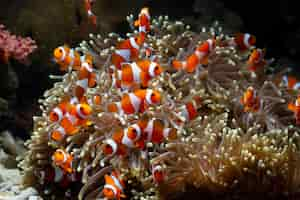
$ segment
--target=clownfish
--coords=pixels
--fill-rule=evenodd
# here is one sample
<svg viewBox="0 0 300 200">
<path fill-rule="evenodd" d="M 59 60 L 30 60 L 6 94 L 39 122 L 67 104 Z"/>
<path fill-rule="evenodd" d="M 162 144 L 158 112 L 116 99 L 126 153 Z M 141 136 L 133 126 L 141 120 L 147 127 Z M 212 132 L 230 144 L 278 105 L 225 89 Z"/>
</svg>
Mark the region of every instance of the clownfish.
<svg viewBox="0 0 300 200">
<path fill-rule="evenodd" d="M 53 154 L 52 156 L 52 160 L 55 166 L 56 166 L 60 167 L 63 171 L 67 173 L 71 173 L 75 171 L 74 170 L 72 167 L 73 156 L 65 151 L 61 149 L 57 149 Z"/>
<path fill-rule="evenodd" d="M 134 124 L 125 129 L 119 128 L 117 128 L 112 135 L 112 138 L 107 139 L 103 142 L 102 151 L 103 151 L 105 155 L 115 155 L 113 154 L 120 155 L 126 155 L 127 153 L 127 149 L 130 148 L 139 148 L 139 140 L 142 140 L 142 133 L 141 128 L 136 124 Z"/>
<path fill-rule="evenodd" d="M 240 103 L 244 106 L 244 112 L 254 112 L 258 111 L 258 110 L 260 106 L 260 102 L 255 90 L 254 89 L 253 87 L 249 86 L 240 99 Z"/>
<path fill-rule="evenodd" d="M 116 85 L 118 88 L 127 89 L 127 90 L 133 87 L 134 86 L 140 85 L 144 88 L 148 87 L 148 82 L 153 78 L 156 76 L 160 75 L 162 72 L 162 68 L 158 63 L 149 61 L 150 60 L 145 60 L 141 61 L 125 64 L 122 65 L 121 70 L 117 70 L 115 74 L 115 81 Z"/>
<path fill-rule="evenodd" d="M 88 117 L 92 114 L 92 110 L 91 106 L 88 103 L 82 102 L 71 107 L 70 112 L 69 111 L 70 115 L 71 115 L 76 118 L 75 125 L 77 126 L 88 125 L 90 124 L 90 120 L 89 122 Z"/>
<path fill-rule="evenodd" d="M 112 175 L 106 175 L 104 176 L 105 182 L 104 188 L 103 188 L 102 192 L 104 196 L 108 199 L 114 199 L 119 200 L 122 198 L 126 198 L 126 197 L 123 192 L 124 192 L 124 188 L 125 186 L 124 182 L 121 178 L 118 172 L 114 171 L 110 174 Z"/>
<path fill-rule="evenodd" d="M 134 91 L 129 93 L 124 93 L 122 97 L 120 102 L 117 102 L 108 104 L 107 109 L 110 112 L 116 112 L 120 114 L 130 114 L 139 113 L 137 112 L 143 113 L 147 107 L 149 105 L 153 105 L 158 104 L 161 100 L 161 95 L 159 91 L 150 89 L 138 89 Z"/>
<path fill-rule="evenodd" d="M 144 133 L 146 137 L 146 140 L 158 144 L 162 143 L 165 139 L 170 140 L 175 140 L 177 137 L 177 130 L 174 128 L 172 128 L 166 127 L 166 125 L 165 121 L 161 119 L 153 118 L 148 121 L 146 126 L 143 130 Z"/>
<path fill-rule="evenodd" d="M 196 95 L 197 96 L 192 97 L 192 99 L 185 102 L 183 106 L 180 107 L 180 108 L 177 112 L 178 115 L 183 118 L 185 122 L 188 122 L 196 118 L 198 114 L 198 108 L 202 105 L 202 101 L 200 97 Z M 182 122 L 183 121 L 179 120 L 178 123 Z"/>
<path fill-rule="evenodd" d="M 96 26 L 97 24 L 97 18 L 93 12 L 92 11 L 92 4 L 97 0 L 84 0 L 84 7 L 87 14 L 88 18 L 93 25 Z"/>
<path fill-rule="evenodd" d="M 129 62 L 134 61 L 138 58 L 139 54 L 139 51 L 144 42 L 145 38 L 140 35 L 139 35 L 135 37 L 130 37 L 130 38 L 123 41 L 118 44 L 117 45 L 115 50 L 112 54 L 111 61 L 113 65 L 110 67 L 113 69 L 121 69 L 121 65 L 124 63 L 128 63 Z"/>
<path fill-rule="evenodd" d="M 69 103 L 67 100 L 65 100 L 60 103 L 54 108 L 53 109 L 49 114 L 49 120 L 52 122 L 60 122 L 63 118 L 67 111 L 68 111 Z"/>
<path fill-rule="evenodd" d="M 139 19 L 134 22 L 134 26 L 138 26 L 139 28 L 139 33 L 143 35 L 144 35 L 150 31 L 150 17 L 149 8 L 145 7 L 143 8 L 142 8 L 139 14 L 138 18 Z"/>
<path fill-rule="evenodd" d="M 284 75 L 283 77 L 282 75 L 282 80 L 283 86 L 290 90 L 299 90 L 300 88 L 300 83 L 296 78 L 292 76 Z"/>
<path fill-rule="evenodd" d="M 237 33 L 234 38 L 233 45 L 237 47 L 241 50 L 243 50 L 241 51 L 249 49 L 253 47 L 254 47 L 254 46 L 256 42 L 256 37 L 248 33 Z"/>
<path fill-rule="evenodd" d="M 294 111 L 294 116 L 296 120 L 296 124 L 299 125 L 300 123 L 300 95 L 298 95 L 297 100 L 296 98 L 295 103 L 292 103 L 292 102 L 288 104 L 288 110 L 292 111 L 293 113 Z"/>
<path fill-rule="evenodd" d="M 89 88 L 95 87 L 96 83 L 96 79 L 97 79 L 96 75 L 93 71 L 92 65 L 88 64 L 87 62 L 83 62 L 81 67 L 79 71 L 78 72 L 78 80 L 76 81 L 75 96 L 79 99 L 81 99 L 84 95 L 88 87 Z"/>
<path fill-rule="evenodd" d="M 57 183 L 60 187 L 65 188 L 67 188 L 71 183 L 79 180 L 78 174 L 74 173 L 67 173 L 63 171 L 60 167 L 54 166 L 50 166 L 45 168 L 41 171 L 38 171 L 36 175 L 38 178 L 41 185 Z"/>
<path fill-rule="evenodd" d="M 194 52 L 194 53 L 187 57 L 188 58 L 184 61 L 173 60 L 172 62 L 172 66 L 176 69 L 178 70 L 182 69 L 189 73 L 193 73 L 196 69 L 199 64 L 202 64 L 207 65 L 208 63 L 208 57 L 215 47 L 216 43 L 215 39 L 208 39 L 203 43 L 198 46 Z"/>
<path fill-rule="evenodd" d="M 61 71 L 65 71 L 69 69 L 67 68 L 72 68 L 76 70 L 79 70 L 81 66 L 81 57 L 79 53 L 73 49 L 65 45 L 66 46 L 61 46 L 54 49 L 53 55 L 54 57 L 54 61 L 60 65 L 60 69 Z"/>
<path fill-rule="evenodd" d="M 153 181 L 158 184 L 162 183 L 165 179 L 165 173 L 163 167 L 160 165 L 154 165 L 156 166 L 152 166 L 152 171 L 151 169 Z"/>
<path fill-rule="evenodd" d="M 247 60 L 248 70 L 249 70 L 253 72 L 257 71 L 259 68 L 263 67 L 266 63 L 266 61 L 264 59 L 265 53 L 265 49 L 254 49 L 250 56 L 249 57 L 248 62 Z"/>
</svg>

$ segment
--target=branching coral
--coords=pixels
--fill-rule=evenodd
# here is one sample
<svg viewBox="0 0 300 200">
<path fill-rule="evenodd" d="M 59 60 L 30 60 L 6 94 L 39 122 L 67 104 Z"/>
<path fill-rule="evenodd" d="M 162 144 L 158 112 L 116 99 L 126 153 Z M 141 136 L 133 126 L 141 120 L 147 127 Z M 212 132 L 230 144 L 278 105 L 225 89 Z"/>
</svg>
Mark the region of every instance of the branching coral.
<svg viewBox="0 0 300 200">
<path fill-rule="evenodd" d="M 288 104 L 295 102 L 298 91 L 290 90 L 273 80 L 279 75 L 264 73 L 270 64 L 261 57 L 257 57 L 254 63 L 260 67 L 256 70 L 250 68 L 248 58 L 254 45 L 248 43 L 244 49 L 239 44 L 238 36 L 234 37 L 223 35 L 221 27 L 213 27 L 206 31 L 205 27 L 201 33 L 191 32 L 190 27 L 180 22 L 170 22 L 167 17 L 161 16 L 152 20 L 149 32 L 145 33 L 146 28 L 140 28 L 140 32 L 127 33 L 128 39 L 121 38 L 117 33 L 110 33 L 107 38 L 99 35 L 90 35 L 90 41 L 83 41 L 76 50 L 84 55 L 91 55 L 94 66 L 91 72 L 96 74 L 96 85 L 91 87 L 81 85 L 78 81 L 83 80 L 80 74 L 82 69 L 78 70 L 70 65 L 68 72 L 63 76 L 51 76 L 61 81 L 54 84 L 53 88 L 45 92 L 44 98 L 40 100 L 42 116 L 34 117 L 34 132 L 32 137 L 27 143 L 29 150 L 19 165 L 25 170 L 24 183 L 38 188 L 45 197 L 57 196 L 76 197 L 80 199 L 110 198 L 113 191 L 117 198 L 125 196 L 130 199 L 167 199 L 176 198 L 175 194 L 185 191 L 188 186 L 212 192 L 237 191 L 236 193 L 253 191 L 266 192 L 272 194 L 294 194 L 299 192 L 300 175 L 299 166 L 299 129 L 296 125 L 297 109 L 288 109 Z M 147 60 L 156 63 L 163 68 L 163 73 L 152 77 L 147 86 L 147 92 L 156 91 L 160 96 L 158 103 L 153 103 L 152 96 L 140 97 L 145 88 L 139 89 L 138 85 L 128 91 L 115 87 L 118 65 L 114 56 L 122 51 L 121 45 L 134 40 L 141 43 L 136 57 L 131 53 L 130 63 Z M 88 113 L 86 120 L 75 128 L 76 132 L 68 133 L 61 139 L 55 140 L 50 136 L 53 131 L 58 129 L 61 123 L 54 123 L 50 115 L 64 101 L 78 96 L 77 92 L 78 87 L 83 87 L 85 103 L 70 103 L 71 107 L 75 105 L 81 113 Z M 49 178 L 49 172 L 55 173 L 57 168 L 61 170 L 67 167 L 57 162 L 58 156 L 53 158 L 58 148 L 73 160 L 61 179 Z M 133 105 L 135 113 L 124 114 L 126 95 L 132 99 L 134 94 L 142 99 Z M 135 24 L 131 14 L 127 19 L 133 28 Z M 80 109 L 90 105 L 91 113 Z M 122 107 L 110 108 L 111 102 Z M 152 130 L 162 126 L 161 132 Z M 63 112 L 74 113 L 72 109 Z M 110 177 L 115 181 L 109 184 Z M 134 144 L 130 143 L 129 139 L 133 140 Z M 245 33 L 246 38 L 251 36 Z"/>
</svg>

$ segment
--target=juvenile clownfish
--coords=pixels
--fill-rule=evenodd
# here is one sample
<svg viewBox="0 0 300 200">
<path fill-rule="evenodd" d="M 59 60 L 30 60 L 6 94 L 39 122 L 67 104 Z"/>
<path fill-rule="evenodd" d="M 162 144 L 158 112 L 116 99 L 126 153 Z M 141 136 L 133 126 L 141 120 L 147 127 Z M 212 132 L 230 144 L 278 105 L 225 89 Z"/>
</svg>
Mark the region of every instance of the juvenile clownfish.
<svg viewBox="0 0 300 200">
<path fill-rule="evenodd" d="M 92 110 L 91 106 L 87 103 L 85 102 L 81 102 L 71 107 L 70 111 L 70 115 L 71 115 L 76 118 L 75 125 L 76 126 L 81 126 L 90 125 L 90 120 L 89 122 L 88 117 L 92 114 Z"/>
<path fill-rule="evenodd" d="M 73 49 L 65 45 L 65 46 L 56 47 L 53 53 L 54 59 L 54 61 L 60 65 L 60 70 L 62 71 L 66 71 L 69 69 L 67 68 L 72 68 L 76 70 L 79 70 L 81 66 L 81 57 L 79 53 Z"/>
<path fill-rule="evenodd" d="M 266 61 L 264 59 L 265 53 L 265 49 L 254 49 L 250 56 L 249 57 L 248 62 L 247 60 L 248 70 L 249 70 L 253 72 L 256 72 L 258 69 L 263 67 L 266 63 Z"/>
<path fill-rule="evenodd" d="M 122 97 L 120 102 L 117 102 L 108 104 L 107 108 L 109 112 L 116 112 L 120 114 L 130 114 L 139 113 L 137 112 L 143 113 L 147 107 L 149 105 L 153 105 L 158 104 L 161 100 L 161 95 L 159 91 L 150 89 L 138 89 L 133 92 L 128 93 L 124 93 Z"/>
<path fill-rule="evenodd" d="M 152 166 L 152 177 L 154 182 L 159 184 L 163 182 L 165 179 L 165 173 L 163 167 L 160 165 L 154 165 L 156 166 Z"/>
<path fill-rule="evenodd" d="M 283 86 L 290 90 L 299 90 L 300 88 L 300 83 L 296 78 L 292 76 L 284 75 L 283 77 L 282 75 L 282 80 Z"/>
<path fill-rule="evenodd" d="M 88 64 L 87 62 L 83 62 L 81 67 L 78 73 L 78 79 L 76 82 L 75 95 L 78 99 L 82 99 L 88 87 L 89 88 L 95 87 L 96 83 L 96 79 L 97 79 L 96 75 L 93 71 L 92 65 Z"/>
<path fill-rule="evenodd" d="M 297 100 L 296 98 L 295 103 L 289 103 L 288 105 L 288 109 L 293 112 L 294 112 L 294 116 L 296 120 L 296 124 L 299 125 L 300 125 L 300 95 L 298 95 Z"/>
<path fill-rule="evenodd" d="M 137 145 L 138 141 L 142 138 L 142 133 L 140 127 L 136 124 L 134 124 L 125 129 L 119 128 L 117 128 L 112 135 L 112 138 L 108 139 L 103 142 L 102 151 L 103 151 L 105 155 L 115 155 L 113 154 L 120 155 L 126 155 L 127 153 L 127 148 L 131 148 L 140 147 Z"/>
<path fill-rule="evenodd" d="M 52 156 L 52 160 L 55 166 L 57 166 L 61 168 L 64 172 L 68 173 L 72 173 L 74 170 L 73 171 L 72 166 L 73 156 L 65 151 L 61 149 L 57 149 Z"/>
<path fill-rule="evenodd" d="M 254 47 L 254 46 L 256 42 L 256 37 L 248 33 L 237 33 L 234 38 L 233 45 L 238 47 L 239 49 L 243 51 L 244 50 L 250 49 L 250 48 Z"/>
<path fill-rule="evenodd" d="M 84 0 L 84 4 L 85 10 L 87 14 L 88 18 L 93 25 L 96 26 L 97 24 L 97 18 L 93 12 L 92 11 L 92 4 L 97 0 Z"/>
<path fill-rule="evenodd" d="M 116 86 L 119 88 L 126 89 L 131 89 L 132 87 L 141 85 L 144 89 L 148 86 L 148 82 L 153 78 L 156 76 L 160 75 L 162 72 L 162 68 L 158 63 L 149 61 L 150 60 L 142 60 L 144 61 L 132 62 L 134 63 L 123 64 L 121 70 L 117 70 L 115 77 Z"/>
<path fill-rule="evenodd" d="M 53 109 L 50 113 L 49 116 L 49 120 L 52 122 L 59 122 L 61 121 L 68 110 L 69 104 L 69 102 L 65 100 L 60 103 L 54 108 Z"/>
<path fill-rule="evenodd" d="M 170 140 L 175 140 L 177 137 L 177 130 L 174 128 L 172 128 L 166 127 L 165 121 L 161 119 L 153 118 L 148 121 L 146 126 L 143 130 L 144 133 L 146 137 L 146 140 L 158 144 L 162 143 L 165 139 Z"/>
<path fill-rule="evenodd" d="M 119 173 L 115 171 L 114 171 L 110 174 L 112 175 L 106 175 L 104 176 L 105 180 L 105 184 L 103 190 L 102 189 L 103 194 L 106 198 L 111 200 L 112 199 L 120 200 L 122 198 L 126 198 L 126 197 L 123 192 L 124 192 L 124 189 L 125 185 L 123 181 L 120 177 Z"/>
<path fill-rule="evenodd" d="M 178 115 L 184 119 L 184 122 L 188 122 L 196 118 L 198 113 L 198 108 L 202 105 L 202 101 L 200 97 L 196 95 L 190 100 L 189 100 L 186 102 L 184 104 L 177 112 Z M 180 119 L 178 123 L 180 123 L 182 122 Z"/>
<path fill-rule="evenodd" d="M 257 112 L 260 106 L 260 102 L 255 90 L 254 89 L 254 88 L 250 86 L 247 89 L 244 93 L 240 100 L 240 102 L 244 107 L 244 112 Z"/>
<path fill-rule="evenodd" d="M 130 38 L 125 40 L 121 42 L 117 45 L 115 50 L 113 54 L 112 53 L 111 61 L 113 65 L 110 67 L 113 69 L 121 69 L 121 65 L 124 63 L 126 63 L 137 60 L 137 59 L 139 55 L 139 51 L 144 42 L 145 38 L 140 35 L 139 35 L 135 37 L 130 37 Z"/>
<path fill-rule="evenodd" d="M 143 8 L 142 8 L 139 14 L 139 19 L 134 22 L 134 26 L 138 26 L 139 28 L 139 33 L 144 35 L 150 31 L 150 17 L 149 8 L 145 7 Z"/>
<path fill-rule="evenodd" d="M 187 57 L 188 58 L 184 61 L 173 60 L 172 63 L 172 65 L 175 69 L 180 70 L 182 69 L 189 73 L 193 73 L 196 69 L 199 64 L 202 64 L 207 65 L 208 63 L 208 57 L 215 47 L 216 43 L 215 39 L 208 39 L 203 43 L 198 46 L 194 52 L 194 53 Z"/>
</svg>

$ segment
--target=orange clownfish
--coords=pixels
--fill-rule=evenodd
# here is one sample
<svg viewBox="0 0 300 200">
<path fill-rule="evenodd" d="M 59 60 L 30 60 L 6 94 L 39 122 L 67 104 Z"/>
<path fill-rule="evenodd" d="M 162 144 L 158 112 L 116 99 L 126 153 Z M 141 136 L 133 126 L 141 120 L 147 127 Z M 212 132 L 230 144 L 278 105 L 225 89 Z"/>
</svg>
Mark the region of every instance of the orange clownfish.
<svg viewBox="0 0 300 200">
<path fill-rule="evenodd" d="M 175 140 L 177 137 L 177 130 L 174 128 L 169 128 L 164 126 L 166 126 L 165 121 L 164 121 L 161 119 L 153 118 L 148 121 L 147 125 L 143 131 L 146 136 L 146 140 L 158 144 L 162 142 L 166 139 L 171 140 Z"/>
<path fill-rule="evenodd" d="M 62 102 L 57 105 L 59 106 L 57 106 L 50 112 L 49 116 L 49 120 L 52 122 L 59 122 L 61 121 L 68 110 L 69 106 L 69 102 L 67 101 L 62 101 Z"/>
<path fill-rule="evenodd" d="M 84 3 L 85 10 L 87 14 L 88 18 L 93 25 L 96 26 L 97 22 L 97 18 L 93 12 L 92 11 L 92 4 L 97 0 L 85 0 Z"/>
<path fill-rule="evenodd" d="M 139 31 L 141 34 L 145 34 L 150 31 L 150 17 L 149 8 L 145 7 L 143 8 L 142 8 L 139 14 L 139 19 L 134 22 L 134 26 L 138 26 L 139 27 Z"/>
<path fill-rule="evenodd" d="M 56 48 L 53 53 L 54 59 L 54 61 L 60 65 L 60 70 L 65 71 L 69 68 L 71 67 L 76 70 L 79 70 L 81 66 L 81 57 L 79 53 L 73 49 L 65 45 L 66 46 L 61 46 Z"/>
<path fill-rule="evenodd" d="M 300 125 L 300 95 L 298 95 L 297 100 L 296 98 L 295 103 L 289 103 L 288 105 L 288 109 L 293 112 L 294 112 L 294 115 L 296 120 L 296 124 L 299 125 Z"/>
<path fill-rule="evenodd" d="M 119 88 L 126 89 L 128 90 L 134 86 L 140 85 L 145 88 L 148 86 L 148 82 L 153 78 L 156 76 L 160 75 L 162 72 L 162 68 L 158 63 L 149 61 L 150 60 L 142 60 L 144 61 L 132 62 L 134 63 L 123 64 L 121 70 L 117 70 L 115 77 L 116 86 Z"/>
<path fill-rule="evenodd" d="M 198 108 L 202 105 L 202 101 L 200 97 L 198 96 L 194 96 L 191 100 L 187 101 L 177 112 L 185 121 L 186 122 L 190 121 L 196 118 L 198 113 Z M 180 121 L 181 123 L 181 120 Z"/>
<path fill-rule="evenodd" d="M 212 52 L 215 47 L 216 43 L 215 39 L 209 39 L 205 41 L 205 42 L 198 46 L 192 55 L 188 56 L 188 58 L 184 61 L 173 60 L 172 64 L 174 68 L 178 70 L 181 69 L 182 69 L 189 73 L 193 73 L 196 69 L 199 64 L 202 64 L 207 65 L 208 63 L 208 57 L 210 53 L 211 52 Z"/>
<path fill-rule="evenodd" d="M 249 70 L 253 72 L 257 71 L 259 68 L 263 67 L 266 63 L 266 61 L 264 59 L 265 53 L 265 49 L 254 49 L 250 56 L 249 57 L 248 62 L 247 60 L 248 70 Z"/>
<path fill-rule="evenodd" d="M 238 47 L 241 50 L 245 50 L 249 49 L 255 45 L 256 41 L 256 37 L 248 33 L 237 33 L 234 38 L 234 45 Z"/>
<path fill-rule="evenodd" d="M 123 113 L 127 114 L 131 114 L 138 113 L 138 112 L 143 113 L 147 107 L 149 105 L 153 105 L 158 104 L 161 100 L 161 95 L 159 91 L 150 89 L 138 89 L 133 92 L 128 93 L 124 93 L 120 102 L 110 103 L 107 108 L 109 112 L 118 112 L 119 114 L 123 114 Z"/>
<path fill-rule="evenodd" d="M 92 109 L 89 104 L 85 103 L 86 102 L 81 102 L 71 107 L 70 111 L 70 115 L 71 115 L 76 118 L 75 125 L 78 126 L 84 125 L 88 125 L 90 124 L 90 120 L 89 122 L 88 118 L 92 113 Z"/>
<path fill-rule="evenodd" d="M 114 171 L 110 174 L 112 175 L 105 175 L 105 183 L 104 187 L 102 191 L 104 196 L 108 199 L 110 200 L 113 199 L 119 200 L 122 198 L 126 198 L 126 197 L 123 192 L 124 192 L 124 188 L 125 186 L 124 182 L 121 178 L 118 172 Z"/>
<path fill-rule="evenodd" d="M 111 68 L 114 69 L 116 68 L 120 70 L 123 63 L 134 61 L 138 58 L 140 48 L 144 42 L 144 38 L 139 35 L 135 37 L 130 37 L 130 38 L 125 40 L 121 42 L 117 45 L 116 49 L 112 55 L 111 60 L 112 64 Z"/>
<path fill-rule="evenodd" d="M 55 166 L 59 166 L 60 168 L 64 170 L 64 172 L 71 173 L 75 170 L 72 167 L 73 156 L 65 151 L 61 149 L 57 149 L 53 154 L 52 156 L 52 160 Z"/>
<path fill-rule="evenodd" d="M 160 165 L 154 165 L 156 166 L 152 166 L 152 177 L 155 183 L 159 183 L 158 184 L 163 182 L 165 179 L 165 173 L 163 167 Z"/>
<path fill-rule="evenodd" d="M 87 62 L 83 62 L 81 67 L 78 73 L 78 79 L 76 82 L 75 95 L 78 99 L 82 99 L 88 87 L 89 88 L 95 87 L 96 83 L 96 79 L 97 79 L 96 75 L 93 71 L 92 65 L 88 64 Z"/>
<path fill-rule="evenodd" d="M 299 90 L 300 88 L 300 83 L 296 78 L 292 76 L 285 75 L 282 77 L 282 81 L 283 85 L 284 86 L 288 89 L 293 90 Z"/>
<path fill-rule="evenodd" d="M 260 102 L 255 90 L 254 89 L 254 88 L 250 86 L 247 89 L 244 93 L 240 100 L 241 103 L 244 107 L 244 112 L 254 112 L 258 111 L 258 110 L 260 106 Z"/>
</svg>

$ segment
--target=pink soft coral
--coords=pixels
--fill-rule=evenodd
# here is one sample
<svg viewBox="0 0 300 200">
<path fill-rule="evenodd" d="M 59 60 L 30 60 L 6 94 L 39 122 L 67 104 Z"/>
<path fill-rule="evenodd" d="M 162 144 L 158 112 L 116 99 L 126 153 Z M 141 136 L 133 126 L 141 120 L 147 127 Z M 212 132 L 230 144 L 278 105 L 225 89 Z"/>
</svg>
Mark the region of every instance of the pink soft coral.
<svg viewBox="0 0 300 200">
<path fill-rule="evenodd" d="M 0 55 L 6 62 L 11 57 L 20 62 L 24 63 L 28 63 L 28 61 L 27 56 L 33 52 L 37 47 L 36 42 L 29 37 L 24 38 L 20 36 L 12 35 L 9 31 L 5 30 L 5 26 L 1 24 L 0 25 Z"/>
</svg>

